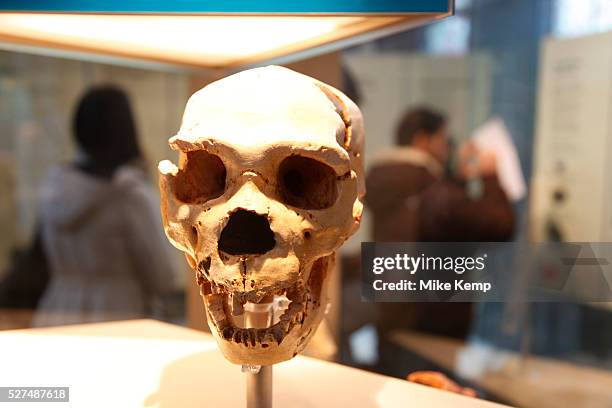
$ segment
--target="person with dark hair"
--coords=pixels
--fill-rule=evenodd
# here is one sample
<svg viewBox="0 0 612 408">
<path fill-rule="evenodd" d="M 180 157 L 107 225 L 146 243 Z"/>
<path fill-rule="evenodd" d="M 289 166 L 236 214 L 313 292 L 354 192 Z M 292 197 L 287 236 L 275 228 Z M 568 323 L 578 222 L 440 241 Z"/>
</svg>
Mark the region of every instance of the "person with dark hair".
<svg viewBox="0 0 612 408">
<path fill-rule="evenodd" d="M 73 131 L 78 150 L 76 159 L 72 164 L 58 166 L 49 171 L 41 189 L 40 221 L 43 246 L 49 262 L 50 279 L 32 323 L 37 326 L 134 318 L 163 315 L 164 298 L 177 290 L 179 263 L 175 261 L 173 252 L 163 234 L 156 191 L 146 180 L 144 161 L 138 141 L 135 123 L 127 95 L 120 89 L 110 86 L 103 86 L 89 90 L 81 99 L 75 113 Z"/>
<path fill-rule="evenodd" d="M 105 86 L 92 89 L 83 96 L 76 110 L 73 125 L 73 133 L 77 144 L 82 154 L 76 166 L 84 172 L 101 178 L 110 179 L 117 168 L 126 163 L 142 161 L 142 156 L 136 132 L 136 128 L 129 100 L 126 94 L 119 89 L 111 86 Z"/>
<path fill-rule="evenodd" d="M 367 176 L 367 188 L 366 203 L 373 216 L 373 237 L 375 241 L 419 241 L 419 215 L 420 197 L 427 189 L 444 176 L 444 167 L 448 157 L 448 132 L 446 120 L 443 115 L 429 108 L 420 107 L 407 112 L 400 121 L 396 133 L 397 146 L 384 152 L 376 157 L 375 161 Z"/>
<path fill-rule="evenodd" d="M 495 157 L 490 153 L 478 151 L 474 145 L 467 143 L 459 149 L 457 171 L 453 174 L 450 170 L 448 124 L 444 115 L 430 108 L 420 107 L 409 111 L 401 119 L 397 128 L 396 139 L 398 146 L 378 156 L 368 174 L 366 203 L 374 217 L 373 234 L 375 241 L 504 241 L 511 237 L 514 225 L 513 213 L 509 202 L 497 179 Z M 467 185 L 471 180 L 477 180 L 482 188 L 479 197 L 472 196 Z"/>
<path fill-rule="evenodd" d="M 399 146 L 412 146 L 430 153 L 441 162 L 445 162 L 448 152 L 448 148 L 447 125 L 445 117 L 440 113 L 431 109 L 422 107 L 410 111 L 404 116 L 397 127 L 396 136 L 396 144 Z"/>
<path fill-rule="evenodd" d="M 514 215 L 510 204 L 497 179 L 495 156 L 478 150 L 471 144 L 466 144 L 459 149 L 456 172 L 451 172 L 449 164 L 449 147 L 448 124 L 444 115 L 430 108 L 421 107 L 407 112 L 398 123 L 396 139 L 398 146 L 378 156 L 369 171 L 366 182 L 366 204 L 373 217 L 373 239 L 378 242 L 450 242 L 457 241 L 472 242 L 505 241 L 512 237 L 514 226 Z M 399 303 L 379 304 L 378 333 L 382 340 L 394 329 L 409 329 L 465 339 L 470 327 L 472 307 L 469 303 L 433 303 Z M 480 184 L 480 191 L 476 194 L 470 193 L 469 183 L 477 179 Z M 380 348 L 381 359 L 385 361 L 384 348 Z"/>
</svg>

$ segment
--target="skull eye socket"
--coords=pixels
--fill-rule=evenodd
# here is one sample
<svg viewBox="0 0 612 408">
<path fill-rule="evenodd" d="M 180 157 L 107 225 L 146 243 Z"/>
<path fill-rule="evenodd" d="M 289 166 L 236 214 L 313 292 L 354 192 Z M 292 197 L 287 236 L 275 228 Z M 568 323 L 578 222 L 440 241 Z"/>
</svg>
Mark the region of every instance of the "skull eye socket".
<svg viewBox="0 0 612 408">
<path fill-rule="evenodd" d="M 329 166 L 317 160 L 297 155 L 293 155 L 284 159 L 281 163 L 278 170 L 279 194 L 282 200 L 287 204 L 298 208 L 318 210 L 331 207 L 335 202 L 338 195 L 335 171 Z"/>
<path fill-rule="evenodd" d="M 183 202 L 193 204 L 200 204 L 220 196 L 224 193 L 226 180 L 226 169 L 221 159 L 217 156 L 202 150 L 198 151 L 187 152 L 184 163 L 174 180 L 174 192 L 177 199 Z"/>
</svg>

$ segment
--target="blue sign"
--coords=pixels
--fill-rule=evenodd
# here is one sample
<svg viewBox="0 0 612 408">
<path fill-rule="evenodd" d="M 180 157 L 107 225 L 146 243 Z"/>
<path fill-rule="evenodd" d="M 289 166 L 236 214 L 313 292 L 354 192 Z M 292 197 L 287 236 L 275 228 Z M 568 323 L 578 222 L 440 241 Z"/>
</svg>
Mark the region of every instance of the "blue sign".
<svg viewBox="0 0 612 408">
<path fill-rule="evenodd" d="M 443 13 L 451 11 L 452 0 L 273 0 L 114 0 L 0 0 L 0 10 L 8 11 L 53 12 L 117 13 L 213 13 L 245 13 L 266 14 L 270 13 L 289 14 L 319 13 L 330 14 L 362 14 Z"/>
</svg>

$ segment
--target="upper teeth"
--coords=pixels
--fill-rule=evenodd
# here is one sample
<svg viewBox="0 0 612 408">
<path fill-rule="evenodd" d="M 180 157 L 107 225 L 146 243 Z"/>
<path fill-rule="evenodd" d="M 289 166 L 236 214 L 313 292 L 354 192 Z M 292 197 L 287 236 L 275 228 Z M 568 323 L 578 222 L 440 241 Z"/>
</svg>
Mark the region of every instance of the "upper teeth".
<svg viewBox="0 0 612 408">
<path fill-rule="evenodd" d="M 241 297 L 234 295 L 232 297 L 232 314 L 233 316 L 237 316 L 243 314 L 244 310 L 243 306 L 244 302 L 243 303 Z"/>
</svg>

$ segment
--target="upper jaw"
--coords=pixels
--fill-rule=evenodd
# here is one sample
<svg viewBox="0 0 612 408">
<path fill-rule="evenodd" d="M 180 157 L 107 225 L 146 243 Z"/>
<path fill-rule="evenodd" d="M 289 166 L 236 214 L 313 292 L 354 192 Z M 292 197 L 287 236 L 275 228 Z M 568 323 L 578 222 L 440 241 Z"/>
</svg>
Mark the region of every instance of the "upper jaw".
<svg viewBox="0 0 612 408">
<path fill-rule="evenodd" d="M 299 257 L 292 251 L 286 251 L 278 256 L 274 254 L 264 256 L 258 255 L 226 256 L 223 252 L 211 253 L 204 251 L 198 251 L 194 254 L 198 282 L 202 288 L 202 293 L 219 293 L 226 292 L 239 294 L 243 303 L 247 301 L 258 304 L 265 296 L 275 295 L 277 291 L 285 290 L 293 286 L 302 279 L 307 279 L 312 261 Z M 209 281 L 210 287 L 200 284 Z"/>
<path fill-rule="evenodd" d="M 272 296 L 279 295 L 293 287 L 303 285 L 304 280 L 309 278 L 312 262 L 301 262 L 295 254 L 282 258 L 263 258 L 259 256 L 247 256 L 226 258 L 213 256 L 207 257 L 202 256 L 196 267 L 196 278 L 202 295 L 230 293 L 242 304 L 246 302 L 259 303 L 263 300 Z"/>
<path fill-rule="evenodd" d="M 262 285 L 258 282 L 250 287 L 247 285 L 230 285 L 222 281 L 214 280 L 209 278 L 199 270 L 196 273 L 196 279 L 197 283 L 200 288 L 200 294 L 203 296 L 211 294 L 231 294 L 233 301 L 237 301 L 243 304 L 247 302 L 256 303 L 260 303 L 265 300 L 275 296 L 280 296 L 293 289 L 291 288 L 304 287 L 303 280 L 298 278 L 290 281 L 285 281 L 277 282 L 273 285 Z"/>
</svg>

